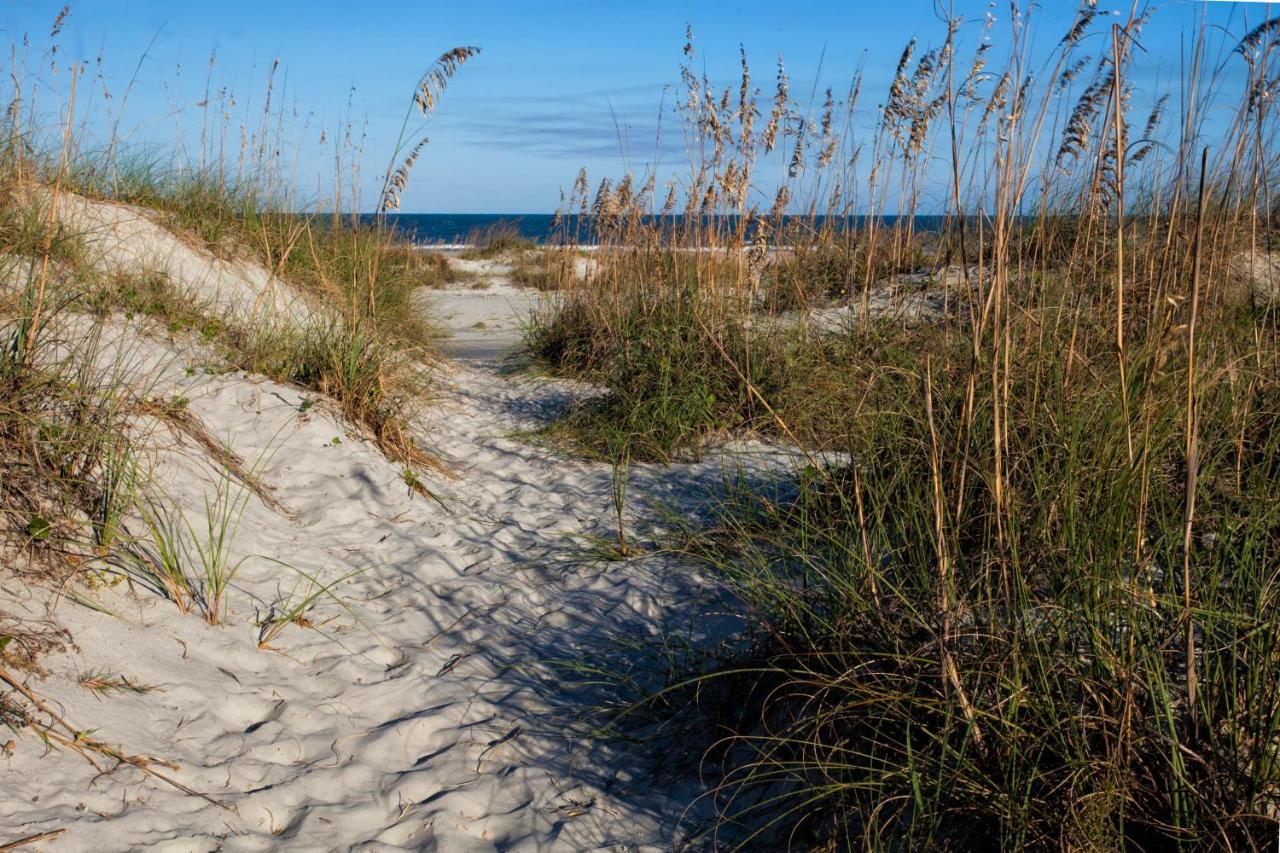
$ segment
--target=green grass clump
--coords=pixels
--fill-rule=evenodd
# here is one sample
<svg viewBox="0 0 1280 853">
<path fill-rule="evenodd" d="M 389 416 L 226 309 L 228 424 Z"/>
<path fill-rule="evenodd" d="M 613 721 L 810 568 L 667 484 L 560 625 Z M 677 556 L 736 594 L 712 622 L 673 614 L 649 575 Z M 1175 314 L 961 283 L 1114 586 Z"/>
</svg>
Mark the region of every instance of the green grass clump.
<svg viewBox="0 0 1280 853">
<path fill-rule="evenodd" d="M 220 624 L 224 614 L 226 593 L 246 558 L 233 559 L 231 548 L 250 495 L 248 490 L 234 485 L 228 473 L 218 482 L 213 495 L 205 498 L 203 525 L 194 522 L 167 496 L 150 497 L 138 504 L 147 535 L 131 541 L 108 561 L 118 572 L 138 581 L 159 596 L 169 599 L 183 613 L 196 612 L 210 625 Z"/>
<path fill-rule="evenodd" d="M 110 546 L 132 496 L 135 449 L 128 431 L 133 411 L 116 363 L 104 355 L 100 327 L 91 323 L 72 332 L 61 320 L 69 302 L 64 287 L 76 285 L 72 269 L 78 258 L 79 241 L 50 221 L 46 210 L 18 203 L 13 173 L 0 162 L 0 267 L 6 283 L 0 294 L 0 472 L 0 546 L 37 572 L 65 573 L 70 566 L 56 557 L 72 542 L 76 554 L 91 546 L 84 534 L 87 527 L 100 547 Z"/>
<path fill-rule="evenodd" d="M 905 330 L 884 322 L 863 326 L 855 336 L 824 334 L 803 325 L 752 314 L 750 305 L 700 289 L 692 278 L 663 287 L 652 278 L 636 278 L 609 285 L 610 296 L 598 299 L 584 289 L 569 289 L 561 300 L 536 317 L 525 338 L 530 353 L 551 369 L 601 384 L 610 392 L 578 408 L 552 430 L 593 454 L 613 458 L 624 446 L 639 459 L 666 461 L 698 457 L 709 440 L 751 432 L 821 448 L 843 447 L 845 424 L 851 407 L 858 406 L 866 381 L 862 351 L 880 346 L 880 355 L 907 362 L 922 342 L 938 335 L 929 328 Z M 668 255 L 669 270 L 681 262 Z"/>
<path fill-rule="evenodd" d="M 682 312 L 691 305 L 677 297 L 642 308 L 637 304 L 608 319 L 612 326 L 607 336 L 588 304 L 572 301 L 556 308 L 556 313 L 531 329 L 528 344 L 533 353 L 553 368 L 601 382 L 611 390 L 608 395 L 577 410 L 556 428 L 562 436 L 572 437 L 579 446 L 606 458 L 614 458 L 626 449 L 638 459 L 668 460 L 699 453 L 708 434 L 729 424 L 725 418 L 730 408 L 751 403 L 733 370 Z"/>
</svg>

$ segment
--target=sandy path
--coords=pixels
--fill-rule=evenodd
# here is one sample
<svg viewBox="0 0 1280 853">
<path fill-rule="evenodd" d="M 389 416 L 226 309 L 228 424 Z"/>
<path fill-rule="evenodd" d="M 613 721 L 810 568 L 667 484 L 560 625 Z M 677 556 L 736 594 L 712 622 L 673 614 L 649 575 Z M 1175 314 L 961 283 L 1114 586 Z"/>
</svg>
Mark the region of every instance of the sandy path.
<svg viewBox="0 0 1280 853">
<path fill-rule="evenodd" d="M 441 343 L 446 355 L 457 360 L 471 362 L 496 360 L 518 348 L 521 342 L 523 329 L 531 313 L 552 297 L 529 289 L 513 287 L 499 283 L 479 289 L 420 290 L 416 300 L 427 314 L 445 325 L 451 335 Z"/>
<path fill-rule="evenodd" d="M 402 472 L 301 390 L 236 373 L 211 375 L 185 369 L 201 360 L 199 351 L 177 350 L 154 394 L 183 396 L 211 433 L 258 467 L 294 521 L 251 499 L 240 522 L 234 552 L 245 557 L 224 624 L 212 627 L 153 596 L 117 586 L 94 593 L 115 617 L 61 600 L 55 616 L 75 637 L 76 649 L 47 659 L 50 676 L 37 684 L 68 718 L 127 751 L 174 761 L 177 779 L 221 802 L 222 808 L 144 778 L 130 767 L 101 778 L 83 760 L 24 739 L 3 763 L 6 794 L 0 798 L 0 840 L 62 828 L 49 850 L 336 850 L 667 849 L 700 819 L 683 811 L 699 790 L 695 775 L 659 770 L 669 744 L 645 754 L 571 736 L 568 724 L 593 697 L 571 689 L 555 660 L 578 659 L 614 670 L 639 664 L 646 646 L 670 631 L 693 640 L 726 630 L 726 616 L 714 616 L 714 585 L 669 557 L 651 556 L 614 564 L 585 562 L 571 534 L 611 530 L 609 467 L 562 457 L 515 435 L 536 428 L 583 389 L 564 383 L 503 376 L 492 363 L 452 367 L 423 417 L 424 441 L 456 469 L 457 479 L 429 481 L 448 509 L 409 491 Z M 773 466 L 778 458 L 759 448 L 741 447 L 693 466 L 635 468 L 631 505 L 691 506 L 737 471 Z M 298 575 L 263 557 L 273 557 L 327 581 L 359 571 L 339 589 L 347 610 L 328 601 L 310 615 L 316 629 L 288 626 L 269 651 L 257 648 L 256 618 L 300 583 Z M 156 480 L 198 527 L 215 475 L 204 457 L 173 441 L 156 451 Z M 80 674 L 101 669 L 159 689 L 95 696 L 76 682 Z M 14 582 L 0 605 L 40 617 L 46 604 Z M 119 347 L 135 354 L 146 347 L 134 340 Z"/>
</svg>

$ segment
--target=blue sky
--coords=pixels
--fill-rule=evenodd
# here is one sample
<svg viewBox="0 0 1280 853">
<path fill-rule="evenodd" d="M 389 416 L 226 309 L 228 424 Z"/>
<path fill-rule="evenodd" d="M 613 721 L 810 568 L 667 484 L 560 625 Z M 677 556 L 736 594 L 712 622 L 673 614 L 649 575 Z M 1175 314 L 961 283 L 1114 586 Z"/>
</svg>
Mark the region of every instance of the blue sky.
<svg viewBox="0 0 1280 853">
<path fill-rule="evenodd" d="M 859 66 L 867 69 L 865 110 L 870 114 L 908 37 L 936 42 L 942 33 L 931 0 L 635 2 L 452 0 L 448 2 L 247 0 L 148 2 L 141 0 L 88 0 L 72 4 L 60 42 L 60 62 L 102 60 L 115 107 L 145 53 L 121 123 L 132 144 L 171 150 L 179 135 L 188 147 L 196 145 L 210 53 L 217 48 L 212 85 L 229 87 L 255 124 L 268 70 L 277 57 L 281 62 L 275 97 L 289 106 L 287 137 L 298 145 L 296 182 L 304 194 L 331 181 L 333 155 L 317 153 L 321 128 L 331 140 L 350 99 L 357 124 L 367 123 L 363 182 L 370 197 L 394 140 L 414 83 L 437 55 L 453 45 L 479 45 L 484 52 L 457 75 L 425 131 L 431 140 L 404 196 L 402 209 L 409 212 L 550 212 L 583 165 L 594 179 L 642 167 L 659 157 L 678 162 L 682 143 L 674 116 L 665 115 L 662 151 L 654 143 L 664 86 L 677 81 L 686 21 L 693 26 L 701 59 L 712 80 L 736 81 L 739 43 L 747 50 L 756 79 L 768 93 L 779 53 L 785 57 L 795 96 L 804 102 L 814 84 L 844 89 Z M 1199 0 L 1167 0 L 1144 35 L 1146 73 L 1152 81 L 1178 67 L 1179 41 L 1206 8 Z M 49 27 L 64 3 L 39 0 L 0 0 L 0 28 L 20 46 L 23 33 L 31 33 L 33 59 L 49 46 Z M 1241 29 L 1265 19 L 1267 5 L 1216 1 L 1207 7 L 1208 20 Z M 1073 0 L 1042 0 L 1041 26 L 1046 45 L 1059 38 L 1075 7 Z M 988 3 L 954 0 L 957 13 L 981 19 Z M 1128 8 L 1130 0 L 1100 0 L 1099 8 Z M 990 6 L 997 15 L 1007 14 L 1007 1 Z"/>
</svg>

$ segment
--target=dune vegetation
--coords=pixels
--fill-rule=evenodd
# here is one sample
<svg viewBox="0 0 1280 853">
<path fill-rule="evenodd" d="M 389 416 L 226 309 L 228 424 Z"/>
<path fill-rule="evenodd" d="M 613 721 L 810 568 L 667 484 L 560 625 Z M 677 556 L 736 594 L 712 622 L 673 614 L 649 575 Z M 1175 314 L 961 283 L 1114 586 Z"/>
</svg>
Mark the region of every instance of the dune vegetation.
<svg viewBox="0 0 1280 853">
<path fill-rule="evenodd" d="M 657 721 L 703 748 L 724 843 L 748 848 L 1071 849 L 1265 848 L 1274 842 L 1278 787 L 1280 622 L 1274 596 L 1280 571 L 1280 349 L 1275 230 L 1274 20 L 1245 33 L 1195 32 L 1184 72 L 1165 93 L 1136 89 L 1145 14 L 1114 20 L 1085 3 L 1051 52 L 1032 54 L 1025 44 L 1037 10 L 1023 7 L 1006 33 L 952 22 L 930 43 L 908 43 L 886 94 L 849 90 L 797 106 L 781 65 L 772 98 L 758 90 L 744 55 L 740 87 L 713 88 L 689 42 L 680 103 L 691 166 L 668 193 L 645 174 L 578 186 L 567 210 L 588 212 L 603 237 L 594 276 L 565 284 L 562 301 L 537 316 L 527 346 L 551 370 L 608 387 L 550 429 L 551 436 L 606 459 L 689 460 L 726 436 L 752 434 L 803 448 L 807 461 L 788 483 L 732 489 L 703 523 L 687 522 L 673 546 L 715 571 L 751 616 L 737 652 L 672 673 L 664 691 L 619 702 L 617 727 Z M 1233 65 L 1245 85 L 1224 91 L 1217 62 Z M 870 97 L 881 101 L 868 131 L 854 120 Z M 768 156 L 787 164 L 775 196 Z M 654 222 L 654 209 L 683 216 Z"/>
<path fill-rule="evenodd" d="M 502 223 L 473 233 L 454 256 L 414 247 L 391 218 L 428 143 L 420 128 L 477 47 L 446 50 L 415 84 L 368 214 L 356 122 L 321 132 L 335 162 L 331 199 L 300 193 L 274 63 L 255 99 L 206 91 L 198 149 L 158 153 L 128 146 L 107 80 L 74 63 L 49 107 L 36 98 L 68 11 L 54 21 L 48 47 L 13 44 L 11 101 L 0 123 L 0 720 L 12 735 L 0 754 L 37 794 L 0 799 L 1 849 L 59 839 L 87 851 L 106 825 L 128 844 L 386 845 L 393 849 L 660 846 L 676 849 L 1271 849 L 1280 815 L 1280 253 L 1275 223 L 1277 18 L 1237 33 L 1201 26 L 1173 79 L 1153 73 L 1142 43 L 1151 12 L 1111 16 L 1083 1 L 1064 31 L 1046 43 L 1035 3 L 969 22 L 953 17 L 905 46 L 887 91 L 801 92 L 781 61 L 762 88 L 744 51 L 735 86 L 716 85 L 688 32 L 676 104 L 689 165 L 574 182 L 545 246 Z M 436 345 L 450 330 L 486 356 L 451 365 Z M 522 357 L 499 364 L 496 357 L 522 322 Z"/>
</svg>

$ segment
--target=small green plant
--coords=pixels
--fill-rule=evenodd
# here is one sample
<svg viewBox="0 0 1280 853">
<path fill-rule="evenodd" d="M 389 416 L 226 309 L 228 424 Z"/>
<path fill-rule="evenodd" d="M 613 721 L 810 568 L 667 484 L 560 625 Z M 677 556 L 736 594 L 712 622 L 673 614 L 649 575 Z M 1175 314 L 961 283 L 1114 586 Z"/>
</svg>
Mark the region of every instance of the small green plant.
<svg viewBox="0 0 1280 853">
<path fill-rule="evenodd" d="M 197 612 L 211 625 L 218 625 L 223 618 L 226 593 L 247 557 L 232 558 L 231 547 L 250 493 L 248 489 L 238 486 L 225 471 L 216 485 L 213 495 L 204 497 L 204 524 L 194 523 L 180 505 L 164 496 L 146 496 L 139 507 L 147 532 L 146 538 L 133 540 L 109 558 L 110 565 L 172 602 L 184 613 Z"/>
<path fill-rule="evenodd" d="M 121 539 L 128 514 L 135 508 L 138 494 L 145 478 L 139 464 L 135 450 L 125 442 L 117 442 L 110 446 L 108 452 L 103 457 L 97 482 L 97 492 L 93 498 L 89 513 L 96 549 L 101 556 L 109 553 Z"/>
<path fill-rule="evenodd" d="M 272 605 L 268 613 L 256 623 L 259 630 L 257 644 L 260 649 L 270 649 L 273 641 L 291 624 L 304 628 L 315 627 L 309 614 L 322 599 L 328 599 L 350 613 L 350 607 L 333 591 L 340 585 L 363 573 L 365 569 L 355 570 L 327 583 L 322 582 L 314 576 L 292 566 L 285 567 L 300 576 L 299 584 L 277 603 Z M 305 588 L 301 587 L 305 580 Z"/>
<path fill-rule="evenodd" d="M 624 516 L 624 512 L 629 481 L 631 460 L 629 447 L 623 446 L 612 463 L 612 487 L 611 494 L 616 530 L 618 557 L 625 559 L 632 554 L 628 544 Z"/>
<path fill-rule="evenodd" d="M 27 527 L 27 534 L 31 541 L 36 542 L 49 542 L 52 532 L 52 525 L 48 518 L 42 515 L 37 515 L 32 516 L 28 522 Z"/>
</svg>

